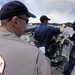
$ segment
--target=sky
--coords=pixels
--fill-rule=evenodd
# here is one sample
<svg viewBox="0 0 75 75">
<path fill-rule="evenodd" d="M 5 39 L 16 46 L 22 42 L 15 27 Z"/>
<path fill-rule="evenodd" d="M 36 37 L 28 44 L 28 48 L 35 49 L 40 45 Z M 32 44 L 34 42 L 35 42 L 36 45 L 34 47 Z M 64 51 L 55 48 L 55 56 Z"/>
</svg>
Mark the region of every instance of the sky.
<svg viewBox="0 0 75 75">
<path fill-rule="evenodd" d="M 61 23 L 70 22 L 74 22 L 75 20 L 75 0 L 17 0 L 23 2 L 27 7 L 30 12 L 36 15 L 36 18 L 31 18 L 29 19 L 29 23 L 40 23 L 40 19 L 39 21 L 40 16 L 45 15 L 52 20 L 49 21 L 49 23 Z M 0 0 L 0 8 L 7 2 L 11 1 L 13 0 Z"/>
</svg>

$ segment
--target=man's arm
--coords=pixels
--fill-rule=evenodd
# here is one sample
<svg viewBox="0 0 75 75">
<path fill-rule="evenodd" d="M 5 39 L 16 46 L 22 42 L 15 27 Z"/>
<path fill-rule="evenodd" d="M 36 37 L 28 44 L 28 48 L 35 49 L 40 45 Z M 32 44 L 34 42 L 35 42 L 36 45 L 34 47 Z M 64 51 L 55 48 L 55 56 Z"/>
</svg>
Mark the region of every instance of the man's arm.
<svg viewBox="0 0 75 75">
<path fill-rule="evenodd" d="M 66 27 L 65 24 L 61 24 L 63 25 L 60 27 L 60 32 L 63 32 L 65 27 Z"/>
<path fill-rule="evenodd" d="M 49 59 L 41 52 L 39 52 L 37 62 L 37 67 L 38 71 L 37 69 L 38 75 L 51 75 L 51 63 L 50 59 Z"/>
</svg>

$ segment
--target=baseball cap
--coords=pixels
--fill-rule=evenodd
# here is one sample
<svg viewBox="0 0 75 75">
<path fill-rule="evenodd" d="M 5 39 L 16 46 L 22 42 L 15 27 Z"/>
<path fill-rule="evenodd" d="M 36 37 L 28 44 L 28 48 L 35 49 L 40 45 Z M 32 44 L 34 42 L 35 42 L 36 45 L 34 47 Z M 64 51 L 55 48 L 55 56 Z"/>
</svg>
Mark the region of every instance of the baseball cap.
<svg viewBox="0 0 75 75">
<path fill-rule="evenodd" d="M 28 15 L 26 16 L 36 18 L 36 16 L 28 11 L 27 7 L 21 2 L 19 1 L 11 1 L 9 2 L 4 5 L 3 6 L 0 11 L 0 20 L 7 19 L 11 17 L 16 16 L 23 14 Z"/>
<path fill-rule="evenodd" d="M 47 20 L 51 20 L 51 19 L 44 15 L 43 14 L 40 18 L 40 21 Z"/>
</svg>

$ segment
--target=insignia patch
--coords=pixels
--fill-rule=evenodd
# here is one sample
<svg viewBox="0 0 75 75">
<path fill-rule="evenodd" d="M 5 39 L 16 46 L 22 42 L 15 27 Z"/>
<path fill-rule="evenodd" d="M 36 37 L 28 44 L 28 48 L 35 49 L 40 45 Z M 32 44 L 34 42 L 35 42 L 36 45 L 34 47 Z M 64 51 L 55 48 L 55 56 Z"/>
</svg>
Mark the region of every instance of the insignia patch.
<svg viewBox="0 0 75 75">
<path fill-rule="evenodd" d="M 4 74 L 3 73 L 5 67 L 5 63 L 4 59 L 0 54 L 0 74 Z"/>
</svg>

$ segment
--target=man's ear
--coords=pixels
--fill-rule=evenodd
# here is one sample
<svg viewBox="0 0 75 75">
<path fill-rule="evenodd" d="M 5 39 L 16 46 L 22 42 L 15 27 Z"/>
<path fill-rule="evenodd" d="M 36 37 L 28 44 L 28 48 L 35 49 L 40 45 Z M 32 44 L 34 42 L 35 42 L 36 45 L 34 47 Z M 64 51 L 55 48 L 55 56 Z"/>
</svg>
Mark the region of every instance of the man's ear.
<svg viewBox="0 0 75 75">
<path fill-rule="evenodd" d="M 17 27 L 18 26 L 17 23 L 17 16 L 14 16 L 11 21 L 11 23 L 13 27 Z"/>
</svg>

